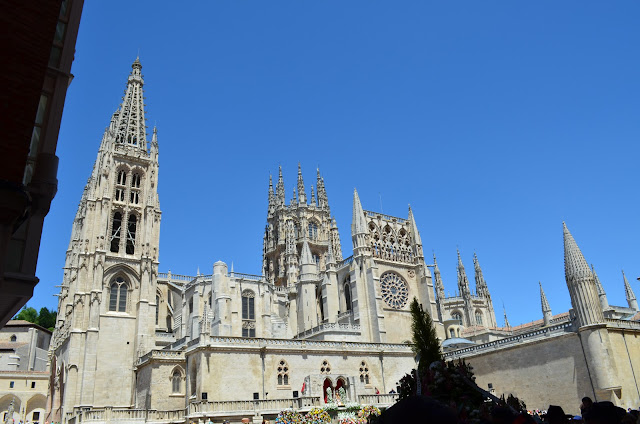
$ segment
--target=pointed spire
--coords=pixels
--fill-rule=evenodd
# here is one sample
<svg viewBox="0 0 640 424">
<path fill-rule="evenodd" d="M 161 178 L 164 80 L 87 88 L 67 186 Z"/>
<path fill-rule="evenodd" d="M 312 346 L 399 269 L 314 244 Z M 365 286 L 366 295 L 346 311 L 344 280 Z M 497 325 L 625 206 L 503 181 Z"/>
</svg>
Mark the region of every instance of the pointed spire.
<svg viewBox="0 0 640 424">
<path fill-rule="evenodd" d="M 578 247 L 573 237 L 569 231 L 565 223 L 563 221 L 564 250 L 565 260 L 565 275 L 567 279 L 570 277 L 574 279 L 579 278 L 585 278 L 592 277 L 591 271 L 582 253 Z"/>
<path fill-rule="evenodd" d="M 352 239 L 353 243 L 354 257 L 364 254 L 368 251 L 367 241 L 368 233 L 366 223 L 366 219 L 358 194 L 356 189 L 354 189 L 353 211 L 352 224 L 351 228 L 352 232 Z"/>
<path fill-rule="evenodd" d="M 474 252 L 474 259 L 473 257 L 475 275 L 476 289 L 478 295 L 486 298 L 491 297 L 485 280 L 483 274 L 476 252 Z"/>
<path fill-rule="evenodd" d="M 198 265 L 197 270 L 197 274 L 195 275 L 200 276 L 200 270 Z"/>
<path fill-rule="evenodd" d="M 551 309 L 548 302 L 545 294 L 542 287 L 541 282 L 539 282 L 541 300 L 541 304 L 543 316 L 543 325 L 548 327 L 551 323 L 552 315 Z"/>
<path fill-rule="evenodd" d="M 147 147 L 146 134 L 146 123 L 144 105 L 144 96 L 143 87 L 144 83 L 141 72 L 142 65 L 137 57 L 132 66 L 132 70 L 128 78 L 127 86 L 124 97 L 119 109 L 112 117 L 113 126 L 116 133 L 116 143 L 132 146 L 146 151 Z"/>
<path fill-rule="evenodd" d="M 306 195 L 301 169 L 301 165 L 302 164 L 298 163 L 298 173 L 297 186 L 298 190 L 299 202 L 301 204 L 306 204 Z"/>
<path fill-rule="evenodd" d="M 330 239 L 328 245 L 327 257 L 326 262 L 327 268 L 328 270 L 330 266 L 335 265 L 335 260 L 333 252 L 333 244 Z"/>
<path fill-rule="evenodd" d="M 605 322 L 601 306 L 595 281 L 592 272 L 565 223 L 563 221 L 564 254 L 565 260 L 565 278 L 570 294 L 572 304 L 578 323 L 578 327 Z"/>
<path fill-rule="evenodd" d="M 410 222 L 411 230 L 415 245 L 422 245 L 422 242 L 412 210 L 411 206 L 409 205 L 408 219 Z M 422 256 L 421 253 L 420 256 Z"/>
<path fill-rule="evenodd" d="M 541 282 L 539 282 L 540 293 L 541 299 L 541 305 L 543 313 L 552 311 L 551 310 L 548 301 L 542 287 Z"/>
<path fill-rule="evenodd" d="M 638 303 L 635 295 L 624 273 L 624 271 L 622 271 L 623 279 L 624 280 L 625 292 L 626 297 L 629 307 L 637 311 L 638 309 Z"/>
<path fill-rule="evenodd" d="M 440 272 L 435 253 L 433 254 L 434 266 L 434 270 L 433 274 L 434 274 L 435 285 L 436 295 L 438 300 L 443 301 L 445 296 L 444 293 L 444 286 L 441 277 L 441 272 Z"/>
<path fill-rule="evenodd" d="M 508 329 L 512 328 L 508 320 L 505 305 L 504 307 L 504 303 L 503 303 L 504 321 L 504 327 Z"/>
<path fill-rule="evenodd" d="M 324 184 L 324 180 L 321 176 L 319 168 L 317 168 L 317 179 L 316 183 L 317 191 L 317 202 L 318 206 L 322 208 L 324 207 L 328 207 L 328 199 L 325 188 Z"/>
<path fill-rule="evenodd" d="M 282 168 L 283 167 L 279 166 L 279 174 L 278 181 L 276 187 L 276 203 L 279 205 L 284 205 L 285 203 L 285 191 L 282 173 Z"/>
<path fill-rule="evenodd" d="M 291 205 L 293 205 L 297 203 L 297 200 L 296 191 L 297 190 L 293 189 L 293 193 L 291 201 L 290 200 Z"/>
<path fill-rule="evenodd" d="M 458 280 L 458 286 L 461 296 L 470 295 L 470 292 L 468 280 L 464 266 L 462 262 L 459 250 L 457 250 L 458 262 L 457 268 Z"/>
<path fill-rule="evenodd" d="M 353 211 L 352 224 L 352 234 L 360 234 L 367 233 L 366 223 L 366 219 L 359 197 L 358 193 L 356 189 L 354 189 Z"/>
<path fill-rule="evenodd" d="M 312 184 L 310 190 L 310 194 L 311 202 L 310 200 L 311 205 L 316 205 L 316 200 L 314 192 L 314 187 Z"/>
<path fill-rule="evenodd" d="M 594 279 L 595 282 L 601 308 L 604 312 L 605 311 L 609 309 L 608 298 L 607 300 L 606 294 L 597 274 L 593 265 L 594 264 L 591 264 L 591 268 Z"/>
<path fill-rule="evenodd" d="M 272 208 L 270 207 L 274 206 L 274 192 L 273 187 L 272 176 L 270 173 L 269 178 L 268 198 L 269 207 Z"/>
</svg>

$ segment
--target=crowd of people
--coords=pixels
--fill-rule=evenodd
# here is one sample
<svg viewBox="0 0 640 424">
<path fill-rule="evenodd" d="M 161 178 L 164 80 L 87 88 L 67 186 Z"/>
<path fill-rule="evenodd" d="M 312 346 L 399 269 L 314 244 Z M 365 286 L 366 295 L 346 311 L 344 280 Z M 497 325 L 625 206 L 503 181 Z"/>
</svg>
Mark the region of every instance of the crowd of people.
<svg viewBox="0 0 640 424">
<path fill-rule="evenodd" d="M 566 414 L 561 406 L 551 405 L 545 410 L 534 410 L 519 414 L 505 408 L 497 408 L 492 411 L 491 418 L 491 424 L 532 424 L 532 421 L 537 423 L 562 424 L 640 424 L 640 410 L 630 408 L 626 410 L 608 401 L 594 402 L 588 397 L 584 397 L 580 405 L 581 415 L 576 415 Z"/>
</svg>

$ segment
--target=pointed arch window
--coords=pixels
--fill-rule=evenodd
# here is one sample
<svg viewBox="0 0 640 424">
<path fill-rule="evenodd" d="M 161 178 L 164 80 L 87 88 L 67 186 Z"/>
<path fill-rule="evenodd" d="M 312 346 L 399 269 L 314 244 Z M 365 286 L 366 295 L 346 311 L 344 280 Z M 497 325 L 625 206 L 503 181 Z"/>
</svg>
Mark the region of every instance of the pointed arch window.
<svg viewBox="0 0 640 424">
<path fill-rule="evenodd" d="M 244 290 L 242 293 L 242 317 L 243 321 L 242 326 L 242 337 L 255 337 L 255 293 L 251 290 Z"/>
<path fill-rule="evenodd" d="M 482 313 L 480 311 L 476 311 L 475 316 L 477 326 L 478 325 L 483 325 Z"/>
<path fill-rule="evenodd" d="M 126 253 L 129 254 L 134 254 L 135 248 L 135 240 L 136 234 L 137 218 L 135 214 L 130 214 L 128 221 L 127 230 Z"/>
<path fill-rule="evenodd" d="M 459 312 L 456 312 L 452 313 L 452 319 L 457 320 L 459 324 L 462 324 L 462 316 Z"/>
<path fill-rule="evenodd" d="M 121 236 L 122 216 L 121 212 L 115 212 L 113 216 L 112 224 L 112 228 L 110 240 L 110 251 L 115 253 L 119 253 L 120 240 Z"/>
<path fill-rule="evenodd" d="M 128 286 L 126 282 L 123 277 L 116 277 L 112 282 L 110 286 L 110 290 L 109 311 L 118 312 L 126 312 L 127 302 L 127 296 Z"/>
<path fill-rule="evenodd" d="M 279 362 L 277 370 L 277 382 L 278 386 L 289 386 L 289 367 L 287 362 L 283 359 Z"/>
<path fill-rule="evenodd" d="M 117 180 L 117 184 L 122 186 L 126 185 L 127 176 L 126 171 L 122 170 L 120 170 L 118 174 Z"/>
<path fill-rule="evenodd" d="M 346 307 L 346 311 L 352 311 L 352 298 L 351 294 L 350 277 L 347 277 L 344 284 L 344 294 Z"/>
<path fill-rule="evenodd" d="M 177 394 L 182 393 L 182 388 L 183 374 L 180 369 L 176 368 L 172 373 L 171 378 L 172 388 L 172 392 L 173 394 Z"/>
<path fill-rule="evenodd" d="M 125 198 L 125 186 L 127 178 L 126 170 L 119 170 L 116 180 L 115 195 L 115 201 L 124 202 Z"/>
</svg>

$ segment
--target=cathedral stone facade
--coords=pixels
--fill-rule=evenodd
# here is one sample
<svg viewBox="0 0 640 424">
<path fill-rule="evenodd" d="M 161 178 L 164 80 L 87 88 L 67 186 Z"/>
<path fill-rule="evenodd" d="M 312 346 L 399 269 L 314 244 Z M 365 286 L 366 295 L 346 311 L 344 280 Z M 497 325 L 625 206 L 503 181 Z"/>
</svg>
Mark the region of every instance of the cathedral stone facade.
<svg viewBox="0 0 640 424">
<path fill-rule="evenodd" d="M 474 253 L 475 292 L 471 287 L 458 252 L 458 292 L 447 298 L 437 262 L 425 263 L 422 241 L 411 207 L 405 219 L 365 210 L 354 190 L 351 235 L 353 255 L 344 259 L 338 227 L 331 214 L 327 192 L 320 170 L 308 193 L 300 166 L 293 195 L 286 201 L 284 179 L 280 169 L 275 189 L 270 178 L 261 275 L 240 274 L 223 262 L 215 262 L 211 274 L 183 275 L 159 272 L 158 256 L 161 213 L 157 190 L 159 150 L 157 130 L 147 141 L 141 64 L 136 58 L 127 82 L 125 95 L 102 138 L 94 168 L 83 193 L 73 225 L 59 300 L 58 320 L 50 348 L 49 421 L 134 422 L 175 422 L 251 418 L 257 423 L 287 407 L 303 409 L 321 405 L 340 392 L 343 402 L 393 404 L 397 395 L 389 393 L 403 375 L 415 367 L 415 356 L 406 342 L 411 339 L 409 303 L 414 296 L 431 315 L 449 358 L 467 357 L 479 371 L 479 382 L 491 382 L 505 389 L 513 387 L 503 360 L 510 355 L 529 355 L 528 350 L 507 351 L 513 337 L 561 340 L 554 335 L 569 331 L 580 337 L 591 377 L 591 392 L 580 361 L 556 362 L 574 366 L 576 377 L 558 382 L 559 387 L 573 387 L 576 395 L 597 392 L 608 399 L 630 401 L 633 397 L 618 375 L 628 369 L 603 353 L 617 336 L 609 334 L 611 325 L 620 328 L 629 346 L 636 350 L 640 326 L 628 319 L 638 302 L 626 308 L 610 307 L 595 274 L 570 242 L 567 254 L 567 282 L 573 302 L 572 313 L 553 317 L 540 286 L 544 320 L 534 328 L 497 327 L 492 300 L 478 260 Z M 572 338 L 558 354 L 564 359 L 578 351 Z M 516 371 L 526 380 L 529 370 L 523 363 Z M 542 352 L 531 350 L 541 364 Z M 636 298 L 627 282 L 629 296 Z M 640 372 L 633 359 L 630 366 Z"/>
<path fill-rule="evenodd" d="M 147 142 L 141 64 L 136 60 L 129 75 L 124 98 L 104 134 L 94 168 L 85 188 L 73 226 L 60 296 L 58 320 L 51 347 L 51 370 L 55 377 L 49 395 L 50 420 L 72 420 L 76 413 L 88 409 L 106 420 L 108 414 L 157 413 L 212 417 L 246 415 L 241 402 L 250 401 L 253 415 L 276 413 L 288 405 L 308 407 L 325 403 L 328 394 L 344 391 L 345 401 L 364 401 L 373 395 L 377 404 L 393 403 L 394 395 L 383 395 L 396 388 L 397 381 L 416 364 L 407 340 L 411 340 L 409 303 L 414 296 L 431 313 L 443 339 L 445 330 L 439 319 L 431 272 L 424 259 L 420 234 L 411 208 L 406 219 L 364 210 L 355 190 L 353 198 L 352 242 L 354 255 L 344 259 L 336 220 L 332 218 L 323 178 L 318 170 L 315 184 L 307 193 L 300 165 L 293 195 L 287 202 L 281 169 L 275 188 L 270 180 L 261 276 L 238 273 L 223 262 L 215 262 L 211 274 L 190 276 L 157 272 L 161 213 L 157 190 L 159 146 L 156 128 Z"/>
</svg>

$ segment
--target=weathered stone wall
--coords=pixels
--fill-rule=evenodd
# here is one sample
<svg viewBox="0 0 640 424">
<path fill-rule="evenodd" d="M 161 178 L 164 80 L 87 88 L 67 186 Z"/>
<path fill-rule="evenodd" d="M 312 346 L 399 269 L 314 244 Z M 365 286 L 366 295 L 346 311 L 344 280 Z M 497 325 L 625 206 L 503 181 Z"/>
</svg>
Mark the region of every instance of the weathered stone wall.
<svg viewBox="0 0 640 424">
<path fill-rule="evenodd" d="M 568 413 L 579 413 L 580 399 L 585 396 L 594 397 L 583 351 L 577 334 L 571 333 L 520 344 L 466 358 L 466 362 L 473 366 L 477 384 L 486 390 L 490 382 L 498 395 L 513 393 L 526 403 L 528 409 L 546 409 L 551 404 L 559 405 Z"/>
<path fill-rule="evenodd" d="M 640 331 L 616 329 L 609 329 L 609 338 L 611 346 L 609 353 L 615 360 L 617 372 L 617 384 L 621 387 L 619 399 L 615 402 L 626 409 L 630 407 L 636 409 L 640 403 Z M 614 396 L 618 398 L 618 394 L 614 392 Z"/>
<path fill-rule="evenodd" d="M 259 393 L 259 399 L 264 399 L 263 390 L 263 380 L 267 399 L 284 399 L 293 397 L 293 392 L 297 391 L 302 396 L 301 389 L 306 377 L 311 377 L 312 382 L 325 381 L 317 377 L 323 374 L 322 369 L 324 360 L 328 363 L 330 370 L 326 375 L 334 385 L 341 376 L 346 382 L 353 376 L 355 395 L 375 394 L 377 388 L 382 393 L 387 393 L 392 389 L 396 389 L 397 381 L 415 366 L 413 354 L 409 348 L 404 348 L 392 353 L 385 353 L 381 362 L 379 350 L 373 349 L 366 350 L 310 349 L 306 350 L 289 348 L 275 349 L 270 347 L 264 350 L 264 368 L 260 349 L 250 349 L 239 347 L 212 347 L 199 348 L 186 354 L 189 365 L 187 384 L 187 396 L 193 395 L 190 390 L 190 380 L 195 377 L 191 374 L 194 367 L 198 370 L 195 376 L 198 400 L 205 391 L 209 401 L 234 400 L 246 400 L 253 399 L 253 393 Z M 288 384 L 278 385 L 278 367 L 281 360 L 285 360 L 288 371 Z M 307 384 L 305 396 L 324 396 L 321 384 Z M 360 381 L 362 362 L 366 363 L 362 373 L 368 373 L 368 383 Z M 154 368 L 153 373 L 161 373 L 160 369 Z M 166 379 L 166 385 L 170 388 L 170 381 Z M 153 380 L 155 385 L 157 380 L 155 374 Z"/>
</svg>

